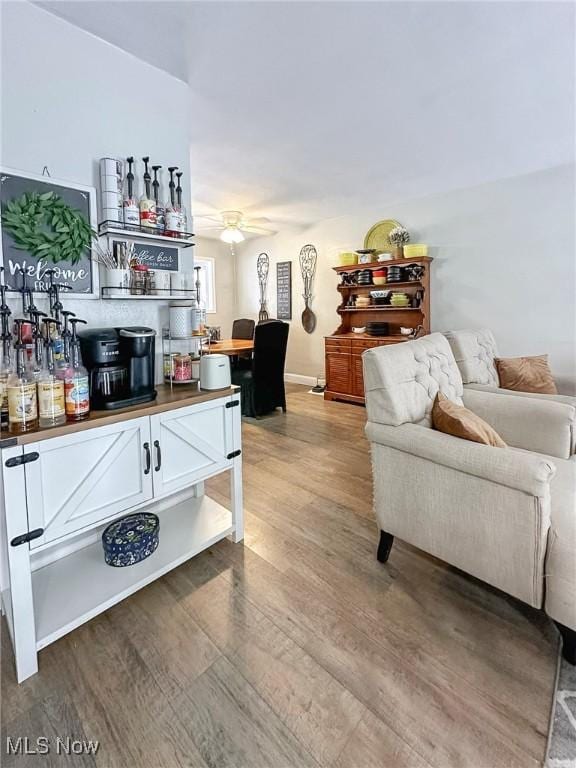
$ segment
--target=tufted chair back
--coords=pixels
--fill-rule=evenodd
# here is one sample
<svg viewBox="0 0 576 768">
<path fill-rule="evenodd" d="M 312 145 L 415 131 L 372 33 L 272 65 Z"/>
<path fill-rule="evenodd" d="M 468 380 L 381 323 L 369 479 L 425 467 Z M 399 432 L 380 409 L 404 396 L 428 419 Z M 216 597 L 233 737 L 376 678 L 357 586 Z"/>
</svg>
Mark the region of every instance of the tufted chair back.
<svg viewBox="0 0 576 768">
<path fill-rule="evenodd" d="M 498 356 L 496 342 L 492 333 L 489 329 L 479 329 L 477 330 L 469 330 L 449 331 L 444 334 L 448 340 L 461 374 L 464 384 L 478 384 L 499 387 L 499 381 L 494 359 Z"/>
<path fill-rule="evenodd" d="M 463 384 L 459 370 L 447 340 L 441 333 L 434 333 L 417 340 L 378 347 L 366 351 L 363 355 L 364 380 L 368 421 L 395 426 L 407 423 L 414 423 L 430 426 L 430 412 L 436 395 L 439 390 L 453 401 L 462 404 Z"/>
</svg>

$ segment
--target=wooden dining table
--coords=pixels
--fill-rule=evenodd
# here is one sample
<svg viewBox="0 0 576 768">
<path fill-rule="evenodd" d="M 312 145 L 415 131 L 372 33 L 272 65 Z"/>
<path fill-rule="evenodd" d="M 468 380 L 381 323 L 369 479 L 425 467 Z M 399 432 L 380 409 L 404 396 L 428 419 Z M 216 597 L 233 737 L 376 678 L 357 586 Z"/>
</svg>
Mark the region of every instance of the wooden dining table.
<svg viewBox="0 0 576 768">
<path fill-rule="evenodd" d="M 239 339 L 224 339 L 219 341 L 204 345 L 203 350 L 204 353 L 215 353 L 231 355 L 236 355 L 248 352 L 253 350 L 254 344 L 253 340 Z"/>
</svg>

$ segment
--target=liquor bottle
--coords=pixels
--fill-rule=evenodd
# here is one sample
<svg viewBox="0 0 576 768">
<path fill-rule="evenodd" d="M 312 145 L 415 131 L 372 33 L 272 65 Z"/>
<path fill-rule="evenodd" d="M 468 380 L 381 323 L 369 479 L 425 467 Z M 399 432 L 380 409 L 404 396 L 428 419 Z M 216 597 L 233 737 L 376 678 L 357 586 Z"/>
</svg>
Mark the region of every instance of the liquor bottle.
<svg viewBox="0 0 576 768">
<path fill-rule="evenodd" d="M 30 361 L 30 368 L 33 378 L 37 381 L 43 368 L 44 347 L 42 334 L 40 326 L 40 317 L 45 317 L 47 314 L 34 308 L 29 311 L 32 324 L 32 353 Z"/>
<path fill-rule="evenodd" d="M 63 379 L 57 375 L 51 330 L 50 325 L 57 322 L 52 318 L 47 317 L 42 320 L 45 326 L 44 337 L 44 357 L 43 366 L 37 382 L 38 393 L 39 427 L 44 428 L 60 425 L 66 423 L 65 400 L 65 387 Z"/>
<path fill-rule="evenodd" d="M 8 415 L 8 404 L 7 383 L 10 376 L 13 372 L 12 368 L 11 349 L 11 334 L 7 333 L 5 337 L 2 333 L 1 346 L 0 369 L 0 426 L 2 430 L 8 429 L 9 422 Z"/>
<path fill-rule="evenodd" d="M 15 345 L 16 353 L 16 369 L 9 376 L 7 382 L 7 388 L 9 419 L 9 432 L 13 434 L 20 434 L 36 430 L 38 425 L 37 388 L 35 380 L 31 376 L 26 364 L 26 346 L 22 340 L 22 327 L 27 321 L 20 319 L 15 321 L 18 341 Z"/>
<path fill-rule="evenodd" d="M 90 410 L 89 393 L 89 378 L 87 370 L 83 365 L 80 350 L 80 341 L 77 337 L 77 323 L 87 323 L 79 318 L 73 318 L 69 320 L 72 327 L 72 336 L 70 344 L 70 361 L 64 372 L 65 404 L 66 419 L 70 422 L 85 420 L 89 415 Z"/>
<path fill-rule="evenodd" d="M 6 387 L 8 378 L 12 372 L 12 335 L 9 330 L 9 318 L 11 314 L 10 308 L 6 303 L 6 286 L 3 281 L 0 284 L 0 328 L 1 332 L 0 337 L 0 406 L 0 428 L 4 430 L 8 429 L 8 406 L 7 391 Z M 4 271 L 4 267 L 0 267 L 0 274 Z"/>
<path fill-rule="evenodd" d="M 138 226 L 140 222 L 140 211 L 138 202 L 134 194 L 134 175 L 132 171 L 132 166 L 134 162 L 134 157 L 128 157 L 127 161 L 129 168 L 127 176 L 127 193 L 123 201 L 124 221 L 125 225 L 132 226 Z"/>
<path fill-rule="evenodd" d="M 165 226 L 165 206 L 159 199 L 159 190 L 160 184 L 158 180 L 158 172 L 161 170 L 162 166 L 157 165 L 152 167 L 154 174 L 154 179 L 152 183 L 153 193 L 156 209 L 156 229 L 159 234 L 164 234 Z"/>
<path fill-rule="evenodd" d="M 165 234 L 169 236 L 175 237 L 178 235 L 180 223 L 180 218 L 175 199 L 175 192 L 174 173 L 177 169 L 177 167 L 169 167 L 168 170 L 170 174 L 169 190 L 170 194 L 170 201 L 166 204 L 165 219 Z"/>
<path fill-rule="evenodd" d="M 182 203 L 182 195 L 181 176 L 184 174 L 181 172 L 176 173 L 178 181 L 178 185 L 176 188 L 177 200 L 178 216 L 179 222 L 178 230 L 180 234 L 184 234 L 187 229 L 187 216 L 186 209 Z"/>
<path fill-rule="evenodd" d="M 151 196 L 151 177 L 148 169 L 149 157 L 142 158 L 145 165 L 144 182 L 144 192 L 139 202 L 140 226 L 147 227 L 154 229 L 156 228 L 156 210 L 155 203 Z"/>
<path fill-rule="evenodd" d="M 75 316 L 75 312 L 64 310 L 60 313 L 64 318 L 61 336 L 63 351 L 63 356 L 56 358 L 58 364 L 69 363 L 71 359 L 70 350 L 72 335 L 69 327 L 70 319 Z M 61 324 L 59 322 L 56 328 L 57 332 Z"/>
<path fill-rule="evenodd" d="M 51 330 L 53 347 L 53 354 L 57 366 L 64 366 L 66 363 L 65 344 L 60 330 L 61 324 L 60 320 L 55 317 L 54 316 L 55 322 Z M 62 310 L 56 314 L 60 315 Z"/>
</svg>

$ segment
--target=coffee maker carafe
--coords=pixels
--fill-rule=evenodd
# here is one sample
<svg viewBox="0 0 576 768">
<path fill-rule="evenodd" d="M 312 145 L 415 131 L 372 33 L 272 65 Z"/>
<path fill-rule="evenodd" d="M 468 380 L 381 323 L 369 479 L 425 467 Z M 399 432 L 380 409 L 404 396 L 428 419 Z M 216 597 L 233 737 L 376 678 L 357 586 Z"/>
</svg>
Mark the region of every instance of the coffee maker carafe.
<svg viewBox="0 0 576 768">
<path fill-rule="evenodd" d="M 116 328 L 98 328 L 86 330 L 79 334 L 83 360 L 90 374 L 90 393 L 92 408 L 105 410 L 126 407 L 154 400 L 157 394 L 154 387 L 155 343 L 155 330 L 145 327 L 120 327 Z"/>
</svg>

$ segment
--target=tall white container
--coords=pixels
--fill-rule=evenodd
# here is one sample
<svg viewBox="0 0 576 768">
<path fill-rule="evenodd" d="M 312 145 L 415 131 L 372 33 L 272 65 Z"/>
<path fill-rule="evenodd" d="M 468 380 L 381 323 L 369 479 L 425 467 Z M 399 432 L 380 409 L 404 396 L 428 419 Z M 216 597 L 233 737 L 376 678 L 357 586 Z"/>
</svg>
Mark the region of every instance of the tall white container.
<svg viewBox="0 0 576 768">
<path fill-rule="evenodd" d="M 100 184 L 102 220 L 122 223 L 124 219 L 123 210 L 123 161 L 116 158 L 100 158 Z"/>
<path fill-rule="evenodd" d="M 174 338 L 191 338 L 193 330 L 193 303 L 190 301 L 184 301 L 180 302 L 175 302 L 170 305 L 169 310 L 170 335 Z"/>
</svg>

